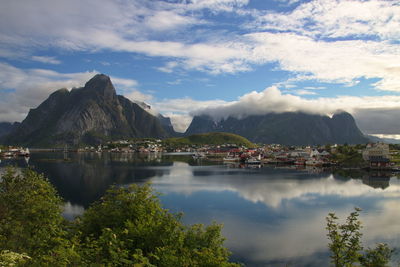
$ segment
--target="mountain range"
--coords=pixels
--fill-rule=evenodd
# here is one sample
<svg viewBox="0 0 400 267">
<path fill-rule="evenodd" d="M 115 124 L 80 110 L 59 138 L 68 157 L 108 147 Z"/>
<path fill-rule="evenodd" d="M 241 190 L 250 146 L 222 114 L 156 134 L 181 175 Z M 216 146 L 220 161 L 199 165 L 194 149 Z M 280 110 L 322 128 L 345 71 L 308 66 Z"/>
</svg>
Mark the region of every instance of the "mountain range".
<svg viewBox="0 0 400 267">
<path fill-rule="evenodd" d="M 195 116 L 185 134 L 188 135 L 199 133 L 212 132 L 228 132 L 240 135 L 256 143 L 271 143 L 289 145 L 294 145 L 341 144 L 347 143 L 351 144 L 366 143 L 369 141 L 358 128 L 353 117 L 349 113 L 343 112 L 335 114 L 331 117 L 320 115 L 315 115 L 298 112 L 288 112 L 284 113 L 271 113 L 263 115 L 256 115 L 250 116 L 240 119 L 231 117 L 218 121 L 213 120 L 211 116 L 205 115 Z"/>
<path fill-rule="evenodd" d="M 0 136 L 2 143 L 32 146 L 43 146 L 93 144 L 98 144 L 110 140 L 133 138 L 164 138 L 212 132 L 226 132 L 240 135 L 256 143 L 276 143 L 288 145 L 344 144 L 366 143 L 370 140 L 358 129 L 353 117 L 349 113 L 343 112 L 335 114 L 331 117 L 321 115 L 309 114 L 299 112 L 273 113 L 249 116 L 242 118 L 229 117 L 216 122 L 211 116 L 205 115 L 195 116 L 184 134 L 175 132 L 169 118 L 151 112 L 151 107 L 142 102 L 133 102 L 123 96 L 118 95 L 109 77 L 103 74 L 97 74 L 81 88 L 75 88 L 70 91 L 66 89 L 60 89 L 51 94 L 47 99 L 36 108 L 30 110 L 26 118 L 20 123 L 0 123 Z"/>
</svg>

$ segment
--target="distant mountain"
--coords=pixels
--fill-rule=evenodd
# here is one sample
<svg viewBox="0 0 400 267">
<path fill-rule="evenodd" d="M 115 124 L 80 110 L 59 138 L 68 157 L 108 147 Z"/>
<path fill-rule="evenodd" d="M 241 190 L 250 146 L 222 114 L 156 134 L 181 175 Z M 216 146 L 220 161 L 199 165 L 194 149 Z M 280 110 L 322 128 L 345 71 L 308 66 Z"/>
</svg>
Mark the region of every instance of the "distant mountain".
<svg viewBox="0 0 400 267">
<path fill-rule="evenodd" d="M 117 95 L 109 77 L 102 74 L 98 74 L 88 81 L 83 88 L 75 88 L 70 91 L 66 89 L 61 89 L 53 93 L 41 104 L 36 109 L 31 109 L 23 122 L 5 138 L 6 143 L 13 143 L 34 146 L 61 145 L 96 144 L 106 140 L 137 137 L 167 138 L 174 135 L 173 125 L 168 125 L 168 118 L 161 119 L 147 112 L 142 105 L 133 102 L 122 96 Z"/>
<path fill-rule="evenodd" d="M 219 145 L 228 144 L 243 145 L 250 148 L 256 147 L 256 145 L 252 143 L 247 139 L 241 136 L 235 134 L 229 133 L 216 132 L 214 133 L 208 133 L 196 134 L 185 137 L 173 138 L 169 138 L 164 140 L 165 144 L 176 146 L 185 145 Z"/>
<path fill-rule="evenodd" d="M 382 143 L 393 144 L 400 144 L 400 140 L 399 139 L 387 138 L 381 138 L 371 135 L 367 135 L 368 139 L 369 137 L 370 142 L 376 143 L 380 142 Z"/>
<path fill-rule="evenodd" d="M 332 117 L 302 113 L 286 112 L 288 113 L 271 113 L 264 115 L 255 115 L 240 119 L 230 117 L 218 122 L 214 121 L 210 116 L 204 115 L 194 117 L 192 122 L 184 135 L 190 135 L 198 133 L 213 132 L 228 132 L 240 135 L 256 143 L 273 143 L 289 145 L 310 145 L 334 143 L 340 144 L 347 143 L 351 144 L 362 143 L 366 143 L 369 141 L 357 127 L 353 117 L 348 113 L 344 112 L 336 114 Z"/>
</svg>

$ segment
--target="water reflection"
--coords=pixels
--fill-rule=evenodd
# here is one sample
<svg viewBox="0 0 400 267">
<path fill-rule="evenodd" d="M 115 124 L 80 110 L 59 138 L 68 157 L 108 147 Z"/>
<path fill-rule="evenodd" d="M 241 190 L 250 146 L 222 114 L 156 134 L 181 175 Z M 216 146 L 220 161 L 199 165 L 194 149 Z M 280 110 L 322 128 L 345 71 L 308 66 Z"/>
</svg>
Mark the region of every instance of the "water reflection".
<svg viewBox="0 0 400 267">
<path fill-rule="evenodd" d="M 64 216 L 71 218 L 82 213 L 86 206 L 101 196 L 111 184 L 123 184 L 152 182 L 155 189 L 163 194 L 161 200 L 165 207 L 173 211 L 183 211 L 185 223 L 208 223 L 216 221 L 224 224 L 224 234 L 227 238 L 226 244 L 235 253 L 233 258 L 253 266 L 328 266 L 327 243 L 325 229 L 325 217 L 330 211 L 334 211 L 343 219 L 356 205 L 364 210 L 361 217 L 364 224 L 364 242 L 367 247 L 375 242 L 387 242 L 393 247 L 399 247 L 400 241 L 399 227 L 400 215 L 398 208 L 400 203 L 400 180 L 389 173 L 365 173 L 352 171 L 348 174 L 341 172 L 333 174 L 330 170 L 278 168 L 267 167 L 257 168 L 239 168 L 235 166 L 217 165 L 211 162 L 197 162 L 186 156 L 164 156 L 153 154 L 143 155 L 129 154 L 91 153 L 71 154 L 65 159 L 63 154 L 32 154 L 29 164 L 37 170 L 46 174 L 66 200 Z M 27 165 L 23 162 L 17 162 L 21 167 Z M 343 176 L 348 175 L 354 178 Z"/>
<path fill-rule="evenodd" d="M 68 160 L 47 157 L 42 155 L 38 158 L 30 160 L 34 162 L 34 169 L 47 175 L 59 191 L 62 197 L 75 205 L 79 204 L 85 207 L 102 196 L 109 186 L 113 184 L 118 184 L 141 183 L 145 182 L 151 177 L 163 175 L 166 170 L 160 171 L 155 168 L 151 168 L 148 166 L 168 166 L 172 163 L 162 162 L 158 157 L 138 157 L 131 154 L 89 153 L 71 153 Z"/>
<path fill-rule="evenodd" d="M 224 234 L 229 237 L 227 244 L 235 253 L 236 259 L 243 260 L 251 266 L 283 266 L 288 263 L 297 266 L 327 266 L 327 242 L 325 238 L 325 218 L 328 212 L 334 211 L 343 219 L 356 205 L 365 211 L 362 217 L 366 230 L 365 241 L 367 245 L 377 241 L 385 241 L 395 246 L 399 245 L 399 230 L 398 221 L 400 217 L 398 210 L 400 188 L 399 179 L 387 177 L 374 180 L 374 176 L 357 180 L 327 173 L 317 175 L 285 169 L 278 169 L 265 168 L 258 170 L 227 169 L 220 166 L 208 167 L 191 167 L 184 163 L 174 163 L 170 174 L 151 179 L 156 189 L 165 194 L 164 203 L 176 210 L 184 210 L 188 223 L 202 222 L 207 223 L 216 220 L 225 223 Z M 382 182 L 386 184 L 391 186 L 382 186 Z M 245 254 L 245 258 L 237 256 Z"/>
</svg>

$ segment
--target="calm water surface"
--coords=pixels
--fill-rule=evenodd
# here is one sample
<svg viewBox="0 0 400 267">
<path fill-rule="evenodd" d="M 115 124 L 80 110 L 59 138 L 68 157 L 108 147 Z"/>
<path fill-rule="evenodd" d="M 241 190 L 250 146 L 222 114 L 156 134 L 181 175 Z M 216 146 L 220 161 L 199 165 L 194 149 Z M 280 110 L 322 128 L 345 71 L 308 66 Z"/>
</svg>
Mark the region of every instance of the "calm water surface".
<svg viewBox="0 0 400 267">
<path fill-rule="evenodd" d="M 151 182 L 155 190 L 162 193 L 161 201 L 165 207 L 175 212 L 184 212 L 184 222 L 189 224 L 198 223 L 208 224 L 214 221 L 224 224 L 223 234 L 227 238 L 226 245 L 233 253 L 232 260 L 244 263 L 248 266 L 329 266 L 329 260 L 325 227 L 325 218 L 328 212 L 334 211 L 342 218 L 346 217 L 355 206 L 363 208 L 361 217 L 364 227 L 364 246 L 372 246 L 377 242 L 386 242 L 393 248 L 400 248 L 400 179 L 391 175 L 377 177 L 366 175 L 353 179 L 317 170 L 299 170 L 284 168 L 263 167 L 258 169 L 238 168 L 207 161 L 197 162 L 187 156 L 149 155 L 128 155 L 105 153 L 71 153 L 67 155 L 60 153 L 33 153 L 28 163 L 23 159 L 1 161 L 0 166 L 12 164 L 24 167 L 28 165 L 47 176 L 65 200 L 65 217 L 72 218 L 82 213 L 87 206 L 102 195 L 111 184 L 125 185 L 135 183 Z M 399 259 L 398 252 L 393 259 L 398 263 Z"/>
</svg>

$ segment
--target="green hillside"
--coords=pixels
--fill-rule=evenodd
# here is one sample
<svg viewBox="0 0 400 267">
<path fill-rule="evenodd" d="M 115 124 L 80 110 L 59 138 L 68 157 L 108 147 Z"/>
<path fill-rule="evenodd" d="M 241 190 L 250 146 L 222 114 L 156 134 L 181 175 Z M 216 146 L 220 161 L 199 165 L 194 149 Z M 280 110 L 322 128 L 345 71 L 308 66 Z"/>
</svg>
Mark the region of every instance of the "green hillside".
<svg viewBox="0 0 400 267">
<path fill-rule="evenodd" d="M 165 145 L 173 146 L 196 145 L 213 145 L 234 144 L 240 146 L 242 145 L 248 147 L 256 147 L 256 145 L 251 142 L 247 139 L 241 136 L 235 134 L 229 133 L 214 132 L 212 133 L 208 133 L 196 134 L 185 137 L 177 138 L 169 138 L 164 140 Z"/>
</svg>

